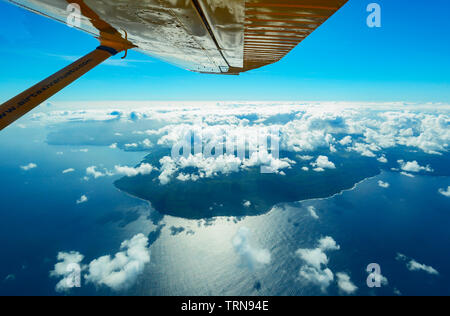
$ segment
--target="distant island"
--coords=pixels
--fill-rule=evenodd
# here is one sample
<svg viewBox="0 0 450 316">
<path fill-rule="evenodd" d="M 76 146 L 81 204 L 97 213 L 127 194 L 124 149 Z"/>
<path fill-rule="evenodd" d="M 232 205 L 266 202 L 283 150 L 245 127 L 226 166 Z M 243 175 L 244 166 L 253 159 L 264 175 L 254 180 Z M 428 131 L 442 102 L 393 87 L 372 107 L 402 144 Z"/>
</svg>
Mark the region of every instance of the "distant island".
<svg viewBox="0 0 450 316">
<path fill-rule="evenodd" d="M 260 174 L 260 168 L 256 167 L 225 175 L 221 174 L 212 178 L 202 178 L 195 181 L 182 181 L 175 179 L 165 185 L 161 185 L 158 179 L 158 173 L 154 172 L 149 175 L 139 175 L 135 177 L 123 177 L 114 183 L 118 189 L 138 198 L 149 201 L 156 210 L 162 214 L 188 219 L 205 219 L 224 216 L 228 217 L 255 216 L 264 214 L 270 211 L 274 205 L 284 202 L 293 202 L 316 198 L 325 198 L 351 188 L 357 183 L 369 177 L 375 176 L 381 172 L 379 164 L 376 159 L 364 157 L 349 152 L 329 156 L 336 165 L 336 169 L 328 169 L 322 172 L 306 171 L 302 169 L 308 163 L 297 158 L 295 154 L 287 152 L 282 152 L 280 157 L 285 157 L 297 162 L 292 168 L 283 170 L 287 175 L 275 174 Z M 163 151 L 157 151 L 148 155 L 142 163 L 148 163 L 159 168 L 159 160 L 170 153 Z"/>
</svg>

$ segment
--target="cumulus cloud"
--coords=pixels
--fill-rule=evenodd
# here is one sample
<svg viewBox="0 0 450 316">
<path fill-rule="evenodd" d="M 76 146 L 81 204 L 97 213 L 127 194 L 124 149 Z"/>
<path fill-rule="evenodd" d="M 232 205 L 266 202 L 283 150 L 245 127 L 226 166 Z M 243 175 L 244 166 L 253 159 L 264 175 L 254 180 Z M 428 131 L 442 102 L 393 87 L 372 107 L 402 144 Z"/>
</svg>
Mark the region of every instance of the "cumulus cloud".
<svg viewBox="0 0 450 316">
<path fill-rule="evenodd" d="M 29 163 L 29 164 L 22 166 L 20 166 L 21 169 L 25 171 L 29 171 L 29 170 L 37 168 L 37 165 L 34 163 Z"/>
<path fill-rule="evenodd" d="M 142 142 L 143 147 L 147 148 L 151 148 L 153 146 L 152 142 L 148 139 L 144 139 Z"/>
<path fill-rule="evenodd" d="M 354 151 L 359 153 L 363 156 L 373 158 L 377 157 L 376 156 L 376 154 L 374 152 L 380 151 L 381 149 L 378 145 L 371 143 L 373 144 L 361 143 L 357 143 L 352 146 L 354 147 L 349 148 L 350 151 Z"/>
<path fill-rule="evenodd" d="M 238 254 L 243 265 L 252 270 L 256 268 L 259 268 L 270 263 L 271 261 L 271 256 L 270 252 L 266 249 L 262 249 L 251 244 L 250 237 L 251 239 L 251 231 L 246 227 L 241 227 L 236 234 L 232 240 L 232 244 L 236 253 Z"/>
<path fill-rule="evenodd" d="M 154 169 L 152 165 L 147 163 L 143 163 L 138 167 L 135 168 L 126 166 L 115 166 L 115 172 L 118 174 L 124 175 L 128 177 L 133 177 L 139 175 L 147 175 L 151 173 Z"/>
<path fill-rule="evenodd" d="M 443 188 L 438 190 L 438 192 L 442 195 L 446 197 L 450 197 L 450 187 L 449 185 L 447 189 Z"/>
<path fill-rule="evenodd" d="M 377 160 L 382 163 L 388 163 L 388 160 L 385 155 L 382 156 L 377 159 Z"/>
<path fill-rule="evenodd" d="M 324 169 L 336 169 L 336 167 L 334 163 L 328 160 L 330 159 L 326 156 L 319 156 L 316 160 L 315 162 L 311 163 L 311 166 L 315 168 L 314 171 L 318 172 L 322 172 L 326 170 Z"/>
<path fill-rule="evenodd" d="M 275 157 L 267 152 L 268 151 L 262 151 L 253 153 L 249 159 L 241 162 L 243 164 L 243 168 L 254 167 L 259 166 L 263 166 L 271 173 L 281 173 L 280 170 L 292 168 L 290 167 L 295 164 L 295 161 L 285 158 L 280 159 Z"/>
<path fill-rule="evenodd" d="M 120 247 L 121 251 L 116 253 L 114 257 L 109 256 L 104 256 L 94 260 L 88 265 L 87 272 L 85 278 L 88 283 L 91 283 L 97 286 L 106 286 L 117 291 L 126 289 L 135 283 L 138 277 L 143 271 L 146 264 L 150 262 L 150 251 L 148 243 L 148 238 L 142 234 L 138 234 L 131 239 L 123 242 Z"/>
<path fill-rule="evenodd" d="M 338 288 L 339 286 L 340 291 L 346 294 L 354 294 L 358 289 L 352 282 L 349 275 L 345 273 L 336 273 Z"/>
<path fill-rule="evenodd" d="M 178 180 L 183 182 L 190 181 L 194 182 L 198 180 L 199 180 L 200 176 L 199 176 L 195 174 L 185 174 L 181 172 L 176 178 Z"/>
<path fill-rule="evenodd" d="M 343 146 L 345 146 L 351 144 L 353 140 L 351 136 L 347 136 L 345 137 L 341 140 L 338 142 Z"/>
<path fill-rule="evenodd" d="M 312 217 L 315 219 L 319 219 L 319 216 L 317 215 L 316 208 L 313 206 L 309 206 L 307 209 L 309 213 L 311 216 Z"/>
<path fill-rule="evenodd" d="M 96 122 L 118 120 L 134 124 L 138 122 L 145 123 L 148 130 L 139 130 L 130 135 L 118 133 L 106 141 L 113 149 L 118 147 L 117 137 L 121 137 L 120 147 L 127 150 L 146 150 L 155 146 L 169 149 L 178 144 L 190 144 L 191 140 L 202 143 L 203 155 L 196 153 L 182 159 L 166 156 L 153 169 L 159 171 L 158 180 L 162 186 L 174 181 L 192 181 L 240 172 L 257 167 L 262 167 L 265 171 L 274 172 L 281 176 L 288 174 L 295 162 L 285 158 L 280 158 L 266 150 L 261 150 L 260 154 L 251 154 L 247 159 L 237 158 L 234 152 L 217 150 L 215 155 L 209 156 L 211 148 L 228 147 L 228 140 L 234 141 L 234 151 L 244 150 L 251 153 L 256 149 L 259 136 L 270 138 L 279 142 L 280 153 L 289 152 L 289 156 L 300 162 L 312 163 L 311 166 L 299 166 L 304 171 L 324 172 L 328 169 L 335 169 L 336 165 L 325 156 L 321 156 L 314 161 L 314 156 L 329 151 L 348 151 L 376 159 L 381 163 L 387 163 L 386 150 L 400 146 L 422 151 L 431 154 L 448 153 L 450 141 L 450 118 L 446 111 L 448 106 L 441 105 L 441 109 L 428 105 L 382 104 L 362 104 L 327 102 L 300 103 L 292 102 L 226 102 L 214 103 L 202 102 L 202 107 L 197 103 L 169 103 L 154 104 L 150 107 L 143 103 L 134 104 L 131 111 L 128 103 L 113 111 L 92 107 L 88 110 L 60 111 L 33 114 L 32 119 L 36 121 L 48 121 L 52 123 L 82 121 Z M 401 172 L 408 176 L 417 171 L 432 171 L 430 166 L 423 167 L 413 162 L 405 162 Z M 109 171 L 94 167 L 89 173 L 89 177 L 97 178 L 112 175 Z M 169 104 L 172 111 L 166 111 Z M 246 139 L 243 143 L 235 140 Z M 273 130 L 278 131 L 274 137 Z"/>
<path fill-rule="evenodd" d="M 400 253 L 398 253 L 396 257 L 397 262 L 398 261 L 402 261 L 406 262 L 406 266 L 409 271 L 422 271 L 428 273 L 426 274 L 435 275 L 439 275 L 439 272 L 435 269 L 433 267 L 422 264 L 413 259 L 406 256 Z"/>
<path fill-rule="evenodd" d="M 130 149 L 137 148 L 139 147 L 137 143 L 131 143 L 129 144 L 125 144 L 125 148 Z"/>
<path fill-rule="evenodd" d="M 96 179 L 99 178 L 107 176 L 111 176 L 114 175 L 113 173 L 105 169 L 103 171 L 97 170 L 97 167 L 95 166 L 91 166 L 86 169 L 86 174 L 87 176 L 91 176 Z"/>
<path fill-rule="evenodd" d="M 385 188 L 386 189 L 390 187 L 390 184 L 388 182 L 384 182 L 380 180 L 378 182 L 378 186 L 382 188 Z"/>
<path fill-rule="evenodd" d="M 105 175 L 105 174 L 99 171 L 97 171 L 97 167 L 95 166 L 91 166 L 86 169 L 86 173 L 88 176 L 92 176 L 96 179 L 100 177 L 104 177 Z"/>
<path fill-rule="evenodd" d="M 76 202 L 76 204 L 82 204 L 87 202 L 88 200 L 88 199 L 86 195 L 82 195 Z"/>
<path fill-rule="evenodd" d="M 161 166 L 160 169 L 161 172 L 158 178 L 161 184 L 161 185 L 165 185 L 169 183 L 171 180 L 173 176 L 177 171 L 177 166 L 175 162 L 171 157 L 167 156 L 164 157 L 159 160 Z"/>
<path fill-rule="evenodd" d="M 123 241 L 120 247 L 120 251 L 113 256 L 108 255 L 95 259 L 85 266 L 82 263 L 84 256 L 78 252 L 60 252 L 57 257 L 58 262 L 50 273 L 50 277 L 62 278 L 56 285 L 57 292 L 65 292 L 74 287 L 73 276 L 74 269 L 79 269 L 80 275 L 84 275 L 85 281 L 96 286 L 106 286 L 116 291 L 125 290 L 134 284 L 139 276 L 142 274 L 146 264 L 150 262 L 150 251 L 148 238 L 141 234 L 137 234 L 132 239 Z M 80 279 L 80 286 L 82 280 Z"/>
<path fill-rule="evenodd" d="M 314 157 L 313 156 L 305 155 L 297 155 L 296 157 L 301 160 L 304 161 L 310 161 L 314 159 Z"/>
<path fill-rule="evenodd" d="M 50 272 L 50 276 L 56 278 L 62 278 L 57 284 L 55 290 L 58 292 L 66 292 L 71 290 L 76 284 L 74 278 L 81 277 L 81 275 L 74 275 L 74 272 L 81 272 L 82 268 L 81 263 L 85 257 L 78 252 L 60 252 L 57 256 L 58 263 L 55 264 L 54 269 Z M 77 280 L 80 282 L 82 280 Z"/>
<path fill-rule="evenodd" d="M 244 207 L 249 208 L 251 207 L 252 203 L 249 201 L 244 201 L 243 204 Z"/>
<path fill-rule="evenodd" d="M 319 240 L 319 247 L 320 249 L 325 251 L 332 250 L 340 250 L 340 247 L 332 237 L 325 237 Z"/>
<path fill-rule="evenodd" d="M 330 237 L 326 237 L 319 240 L 317 248 L 313 249 L 299 249 L 295 252 L 297 256 L 304 261 L 305 265 L 301 267 L 299 274 L 301 279 L 309 283 L 319 286 L 324 293 L 327 290 L 329 286 L 334 280 L 334 273 L 327 267 L 329 260 L 326 251 L 332 251 L 339 250 L 340 246 L 336 243 L 334 239 Z"/>
<path fill-rule="evenodd" d="M 63 174 L 71 173 L 75 171 L 75 169 L 71 168 L 70 168 L 63 170 L 62 173 Z"/>
<path fill-rule="evenodd" d="M 206 156 L 201 153 L 178 157 L 166 156 L 160 159 L 160 171 L 159 180 L 162 185 L 170 183 L 173 178 L 183 181 L 196 181 L 201 178 L 211 178 L 221 175 L 226 175 L 250 168 L 264 166 L 268 172 L 285 175 L 282 170 L 291 168 L 295 162 L 286 158 L 277 158 L 263 150 L 262 152 L 255 152 L 247 159 L 242 159 L 234 155 L 226 154 L 215 156 Z M 194 168 L 198 171 L 195 173 L 187 174 L 182 170 Z"/>
<path fill-rule="evenodd" d="M 365 156 L 372 156 L 378 151 L 399 146 L 414 148 L 430 154 L 441 154 L 448 151 L 450 142 L 449 117 L 446 111 L 449 105 L 417 104 L 406 105 L 398 103 L 382 104 L 364 104 L 325 102 L 298 103 L 292 102 L 277 102 L 275 107 L 271 102 L 216 102 L 212 103 L 202 102 L 202 107 L 195 103 L 163 103 L 147 106 L 148 102 L 144 104 L 136 102 L 131 111 L 129 101 L 120 110 L 114 111 L 102 109 L 96 109 L 92 106 L 89 110 L 59 111 L 51 111 L 44 113 L 35 113 L 30 117 L 35 121 L 55 123 L 73 121 L 106 121 L 113 120 L 134 121 L 157 121 L 162 128 L 151 129 L 144 134 L 160 137 L 154 142 L 169 147 L 181 139 L 186 128 L 195 129 L 192 123 L 201 120 L 206 134 L 222 136 L 227 135 L 246 134 L 258 129 L 265 125 L 277 124 L 281 127 L 280 131 L 281 149 L 297 153 L 314 151 L 321 148 L 332 148 L 336 145 L 348 146 L 352 144 L 351 149 Z M 128 143 L 138 145 L 141 139 Z M 340 140 L 335 139 L 343 134 L 347 136 Z M 166 110 L 170 104 L 171 111 Z"/>
<path fill-rule="evenodd" d="M 429 172 L 433 172 L 433 170 L 429 165 L 425 167 L 419 165 L 418 161 L 406 162 L 403 160 L 398 160 L 398 162 L 402 170 L 406 172 L 412 172 L 417 173 L 423 171 Z"/>
<path fill-rule="evenodd" d="M 433 267 L 418 263 L 417 261 L 413 260 L 411 260 L 407 265 L 408 269 L 411 271 L 424 271 L 429 274 L 435 275 L 439 275 L 438 271 L 433 268 Z"/>
</svg>

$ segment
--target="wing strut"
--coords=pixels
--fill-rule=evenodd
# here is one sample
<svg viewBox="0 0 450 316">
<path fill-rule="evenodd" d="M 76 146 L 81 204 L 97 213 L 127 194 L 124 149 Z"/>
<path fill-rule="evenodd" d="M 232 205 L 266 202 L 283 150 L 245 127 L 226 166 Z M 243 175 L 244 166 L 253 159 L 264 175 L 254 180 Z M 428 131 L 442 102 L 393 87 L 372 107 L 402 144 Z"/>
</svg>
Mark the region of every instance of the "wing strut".
<svg viewBox="0 0 450 316">
<path fill-rule="evenodd" d="M 106 46 L 99 46 L 98 48 L 70 65 L 25 91 L 1 105 L 0 106 L 0 131 L 33 109 L 70 84 L 112 56 L 118 53 L 116 49 Z"/>
</svg>

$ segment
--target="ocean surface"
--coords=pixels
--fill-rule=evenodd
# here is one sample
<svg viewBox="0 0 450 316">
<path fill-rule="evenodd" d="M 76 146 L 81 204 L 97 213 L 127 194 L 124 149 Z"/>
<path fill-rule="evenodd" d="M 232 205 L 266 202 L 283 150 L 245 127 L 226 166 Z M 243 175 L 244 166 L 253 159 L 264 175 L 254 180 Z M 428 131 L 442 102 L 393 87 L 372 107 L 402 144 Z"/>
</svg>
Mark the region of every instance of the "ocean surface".
<svg viewBox="0 0 450 316">
<path fill-rule="evenodd" d="M 0 186 L 2 194 L 0 209 L 0 295 L 288 295 L 341 295 L 343 290 L 337 285 L 336 273 L 346 273 L 356 288 L 354 295 L 450 295 L 450 199 L 437 192 L 450 184 L 450 177 L 422 174 L 410 177 L 394 171 L 384 170 L 359 182 L 337 194 L 318 199 L 305 199 L 299 202 L 277 203 L 267 212 L 254 216 L 226 216 L 201 219 L 191 219 L 160 214 L 148 201 L 137 198 L 117 189 L 113 183 L 123 177 L 118 175 L 85 180 L 86 168 L 93 165 L 110 170 L 117 164 L 136 166 L 151 152 L 132 152 L 97 146 L 49 145 L 47 141 L 48 130 L 44 127 L 23 128 L 15 128 L 4 132 L 0 137 Z M 119 291 L 83 283 L 82 287 L 65 293 L 55 292 L 55 286 L 58 280 L 49 276 L 55 265 L 58 252 L 78 251 L 85 255 L 87 262 L 104 255 L 117 253 L 122 242 L 140 233 L 149 236 L 151 259 L 135 283 L 129 288 Z M 339 250 L 327 252 L 327 268 L 334 272 L 334 280 L 325 289 L 301 278 L 300 271 L 306 265 L 298 255 L 298 249 L 316 249 L 320 238 L 331 237 L 339 246 Z M 251 258 L 236 251 L 234 240 L 243 228 L 248 231 L 251 249 L 264 249 L 270 253 L 270 263 L 254 264 Z M 370 263 L 377 263 L 386 280 L 381 288 L 369 288 L 366 281 L 368 277 L 366 269 Z M 407 262 L 398 259 L 398 253 L 436 270 L 438 274 L 408 269 Z M 34 162 L 38 167 L 25 171 L 19 167 Z M 79 205 L 75 202 L 84 194 L 89 200 Z M 390 184 L 389 188 L 379 187 L 379 181 Z M 70 173 L 61 173 L 68 168 L 75 169 Z"/>
</svg>

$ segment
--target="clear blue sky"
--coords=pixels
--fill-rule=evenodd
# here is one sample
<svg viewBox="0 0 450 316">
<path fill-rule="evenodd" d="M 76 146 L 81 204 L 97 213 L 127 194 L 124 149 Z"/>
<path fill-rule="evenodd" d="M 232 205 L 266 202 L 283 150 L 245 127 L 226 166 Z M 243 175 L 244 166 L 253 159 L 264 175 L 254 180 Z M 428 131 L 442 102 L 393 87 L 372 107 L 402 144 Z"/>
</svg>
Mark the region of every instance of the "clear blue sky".
<svg viewBox="0 0 450 316">
<path fill-rule="evenodd" d="M 366 5 L 376 1 L 350 0 L 346 6 L 279 63 L 244 74 L 238 77 L 196 74 L 177 68 L 136 52 L 131 52 L 128 58 L 139 62 L 129 62 L 124 66 L 102 65 L 50 100 L 55 101 L 109 100 L 307 100 L 374 101 L 450 102 L 450 0 L 421 1 L 401 0 L 379 0 L 382 10 L 382 29 L 371 29 L 366 26 Z M 48 19 L 31 13 L 0 0 L 0 103 L 6 100 L 68 64 L 61 56 L 81 56 L 97 47 L 97 41 L 90 36 Z"/>
</svg>

